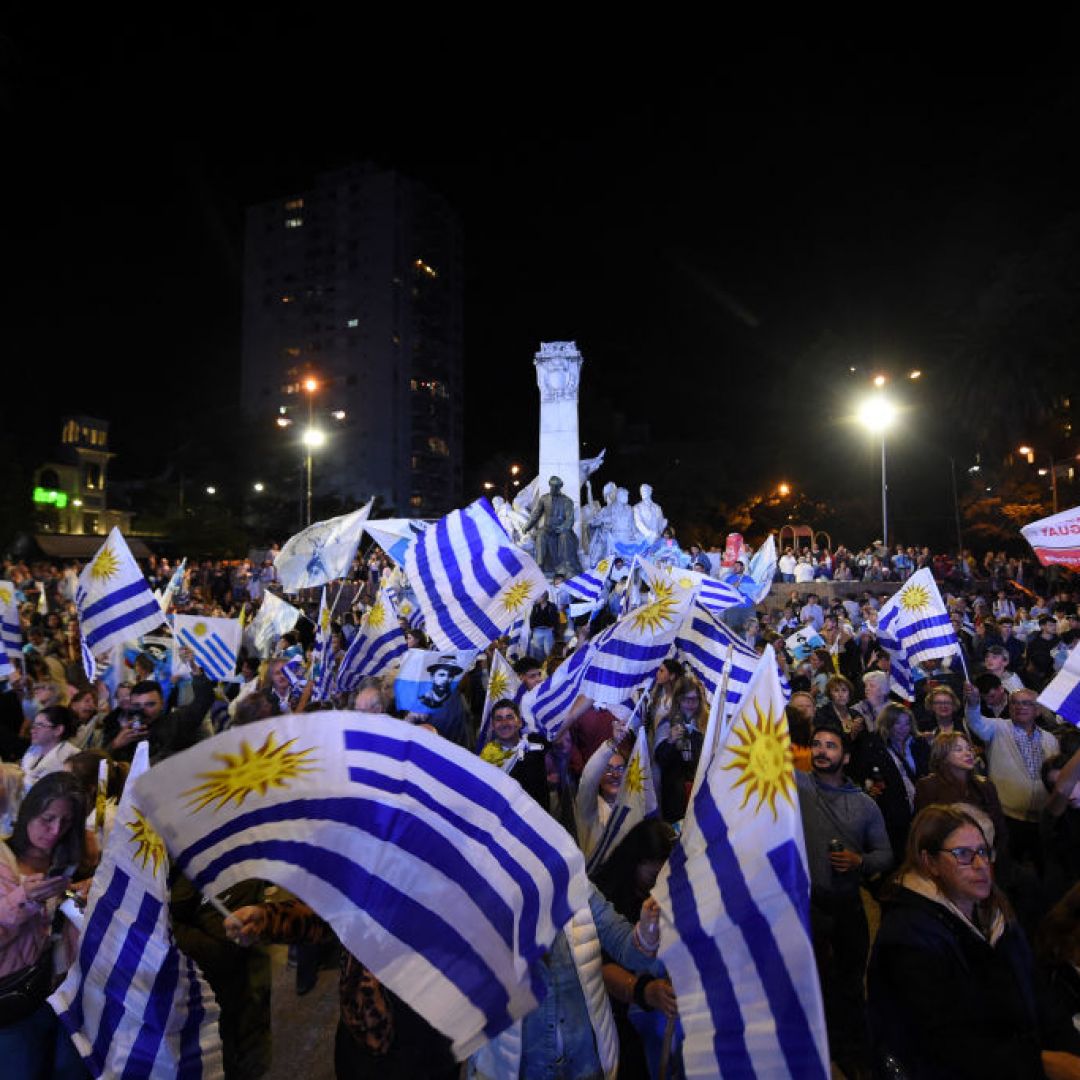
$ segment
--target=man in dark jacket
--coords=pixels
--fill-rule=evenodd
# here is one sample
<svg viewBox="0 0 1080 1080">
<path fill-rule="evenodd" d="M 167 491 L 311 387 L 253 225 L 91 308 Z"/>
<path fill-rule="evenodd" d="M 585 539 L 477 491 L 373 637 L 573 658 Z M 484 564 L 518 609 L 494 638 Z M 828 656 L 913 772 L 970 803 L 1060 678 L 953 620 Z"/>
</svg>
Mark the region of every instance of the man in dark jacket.
<svg viewBox="0 0 1080 1080">
<path fill-rule="evenodd" d="M 190 704 L 166 712 L 160 685 L 154 680 L 139 682 L 132 688 L 128 708 L 119 718 L 119 729 L 114 732 L 106 731 L 108 751 L 115 760 L 131 761 L 137 742 L 144 738 L 149 738 L 151 763 L 155 763 L 198 742 L 204 734 L 203 722 L 214 698 L 213 684 L 202 672 L 193 666 L 192 690 L 193 698 Z"/>
<path fill-rule="evenodd" d="M 850 757 L 839 728 L 823 726 L 814 730 L 811 745 L 812 773 L 796 773 L 811 885 L 811 927 L 824 1002 L 832 1057 L 848 1077 L 868 1071 L 870 1064 L 863 983 L 869 946 L 869 932 L 859 888 L 861 882 L 886 871 L 892 863 L 892 852 L 882 815 L 875 802 L 843 774 Z"/>
</svg>

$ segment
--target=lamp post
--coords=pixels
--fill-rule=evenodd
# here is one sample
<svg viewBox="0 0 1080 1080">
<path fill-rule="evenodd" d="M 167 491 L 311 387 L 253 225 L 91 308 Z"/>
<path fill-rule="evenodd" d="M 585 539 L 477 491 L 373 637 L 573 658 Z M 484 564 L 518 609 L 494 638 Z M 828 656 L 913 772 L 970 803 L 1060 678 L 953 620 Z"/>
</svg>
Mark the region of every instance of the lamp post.
<svg viewBox="0 0 1080 1080">
<path fill-rule="evenodd" d="M 884 394 L 877 393 L 863 401 L 858 410 L 858 421 L 872 434 L 881 436 L 881 488 L 882 510 L 882 542 L 887 551 L 889 546 L 888 531 L 888 505 L 886 435 L 896 416 L 896 409 Z"/>
<path fill-rule="evenodd" d="M 324 446 L 327 437 L 323 431 L 310 425 L 304 432 L 302 438 L 305 449 L 306 498 L 305 503 L 305 526 L 310 525 L 312 518 L 312 487 L 313 451 Z"/>
</svg>

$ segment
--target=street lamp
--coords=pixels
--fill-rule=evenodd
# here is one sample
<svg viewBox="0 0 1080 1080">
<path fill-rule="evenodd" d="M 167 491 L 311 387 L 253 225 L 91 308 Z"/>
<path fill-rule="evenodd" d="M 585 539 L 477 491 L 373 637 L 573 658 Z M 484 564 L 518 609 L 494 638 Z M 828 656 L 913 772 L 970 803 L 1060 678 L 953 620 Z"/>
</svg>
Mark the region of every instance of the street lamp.
<svg viewBox="0 0 1080 1080">
<path fill-rule="evenodd" d="M 253 489 L 256 493 L 260 493 L 264 491 L 264 484 L 260 482 L 255 482 L 253 485 Z"/>
<path fill-rule="evenodd" d="M 205 490 L 207 494 L 212 496 L 216 494 L 216 487 L 212 486 L 207 486 Z"/>
<path fill-rule="evenodd" d="M 787 497 L 791 491 L 790 485 L 786 483 L 780 483 L 777 489 L 777 492 L 780 497 Z"/>
<path fill-rule="evenodd" d="M 313 451 L 325 445 L 327 435 L 321 430 L 310 425 L 303 433 L 302 440 L 305 450 L 306 497 L 305 504 L 306 508 L 305 525 L 310 525 L 312 518 L 312 473 Z"/>
<path fill-rule="evenodd" d="M 858 410 L 858 420 L 871 434 L 880 435 L 881 441 L 881 485 L 882 507 L 882 544 L 888 549 L 887 475 L 886 464 L 886 433 L 896 419 L 896 407 L 882 394 L 877 394 L 864 400 Z"/>
</svg>

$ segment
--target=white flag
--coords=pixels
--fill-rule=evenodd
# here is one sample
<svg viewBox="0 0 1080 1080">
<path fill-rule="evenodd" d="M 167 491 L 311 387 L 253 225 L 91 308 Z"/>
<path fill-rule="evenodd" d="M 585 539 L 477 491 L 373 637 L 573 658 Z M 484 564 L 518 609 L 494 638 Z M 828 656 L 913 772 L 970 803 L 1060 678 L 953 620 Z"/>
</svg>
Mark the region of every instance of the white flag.
<svg viewBox="0 0 1080 1080">
<path fill-rule="evenodd" d="M 373 498 L 362 508 L 349 514 L 313 524 L 289 539 L 275 558 L 275 567 L 283 589 L 290 594 L 305 588 L 317 587 L 348 575 L 363 532 L 363 528 L 373 504 Z"/>
</svg>

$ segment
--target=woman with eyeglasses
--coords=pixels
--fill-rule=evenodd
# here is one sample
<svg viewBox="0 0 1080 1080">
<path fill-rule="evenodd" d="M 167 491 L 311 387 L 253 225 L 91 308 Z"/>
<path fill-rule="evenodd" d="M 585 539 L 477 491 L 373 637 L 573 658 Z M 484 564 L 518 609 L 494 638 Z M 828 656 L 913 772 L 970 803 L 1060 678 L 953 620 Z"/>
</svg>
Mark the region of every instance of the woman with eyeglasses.
<svg viewBox="0 0 1080 1080">
<path fill-rule="evenodd" d="M 612 738 L 601 745 L 590 758 L 582 772 L 575 803 L 578 843 L 587 859 L 591 856 L 603 837 L 625 775 L 630 750 L 620 745 L 621 730 L 616 730 Z"/>
<path fill-rule="evenodd" d="M 24 774 L 24 791 L 28 792 L 38 780 L 50 773 L 62 770 L 67 759 L 78 753 L 78 748 L 68 741 L 74 730 L 74 718 L 67 706 L 55 705 L 43 709 L 36 715 L 30 725 L 31 744 L 22 758 L 21 764 Z"/>
<path fill-rule="evenodd" d="M 969 805 L 932 805 L 919 812 L 910 829 L 905 861 L 883 898 L 882 920 L 868 969 L 868 1012 L 881 1074 L 917 1078 L 999 1078 L 1011 1080 L 1070 1075 L 1066 1069 L 1080 1063 L 1068 1055 L 1043 1053 L 1030 949 L 1007 901 L 994 882 L 994 853 L 986 817 Z"/>
<path fill-rule="evenodd" d="M 687 677 L 679 680 L 674 691 L 668 738 L 655 746 L 655 761 L 661 772 L 660 783 L 661 817 L 673 825 L 684 817 L 690 791 L 703 745 L 708 715 L 707 701 L 698 681 Z"/>
</svg>

